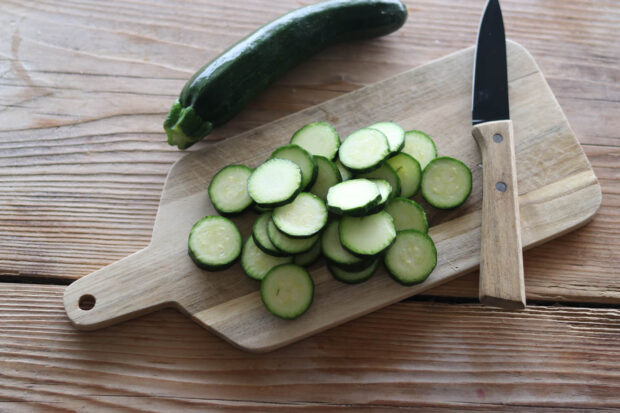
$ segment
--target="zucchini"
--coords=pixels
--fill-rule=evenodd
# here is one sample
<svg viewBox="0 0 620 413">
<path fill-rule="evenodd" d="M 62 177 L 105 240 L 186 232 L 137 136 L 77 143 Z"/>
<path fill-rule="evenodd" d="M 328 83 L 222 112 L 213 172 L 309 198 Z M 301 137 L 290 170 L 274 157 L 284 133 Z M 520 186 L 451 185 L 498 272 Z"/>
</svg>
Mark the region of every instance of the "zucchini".
<svg viewBox="0 0 620 413">
<path fill-rule="evenodd" d="M 353 173 L 343 166 L 339 159 L 337 159 L 334 163 L 338 169 L 340 173 L 343 182 L 344 181 L 354 178 L 353 177 Z"/>
<path fill-rule="evenodd" d="M 399 125 L 393 122 L 387 122 L 378 122 L 367 127 L 375 129 L 381 131 L 385 135 L 388 140 L 389 148 L 391 155 L 398 153 L 402 149 L 404 145 L 404 141 L 405 133 L 404 129 Z"/>
<path fill-rule="evenodd" d="M 340 220 L 334 220 L 328 224 L 321 238 L 321 251 L 328 261 L 339 268 L 349 271 L 358 271 L 368 267 L 370 260 L 355 255 L 344 248 L 340 240 L 339 231 Z"/>
<path fill-rule="evenodd" d="M 387 203 L 390 198 L 391 193 L 392 189 L 391 185 L 385 180 L 381 179 L 370 179 L 371 182 L 375 183 L 379 191 L 381 197 L 379 201 L 376 206 L 371 209 L 368 214 L 373 214 L 383 210 Z"/>
<path fill-rule="evenodd" d="M 255 243 L 253 237 L 250 236 L 244 245 L 241 255 L 241 265 L 245 273 L 251 278 L 258 280 L 262 280 L 271 269 L 278 265 L 289 263 L 293 261 L 293 257 L 277 257 L 264 253 Z"/>
<path fill-rule="evenodd" d="M 359 173 L 368 172 L 378 168 L 390 153 L 388 141 L 385 135 L 377 129 L 364 128 L 354 132 L 346 138 L 339 148 L 339 158 L 344 166 L 354 172 Z"/>
<path fill-rule="evenodd" d="M 437 264 L 437 255 L 436 248 L 432 239 L 427 234 L 411 229 L 397 232 L 395 241 L 386 253 L 384 260 L 387 269 L 390 275 L 398 282 L 404 285 L 410 285 L 417 284 L 426 280 Z"/>
<path fill-rule="evenodd" d="M 418 161 L 410 155 L 403 152 L 401 152 L 385 161 L 395 171 L 399 178 L 401 191 L 399 196 L 407 198 L 414 196 L 419 191 L 421 180 L 421 176 L 422 174 L 420 165 Z"/>
<path fill-rule="evenodd" d="M 331 263 L 327 264 L 328 269 L 332 275 L 335 279 L 344 283 L 351 284 L 355 284 L 363 282 L 369 279 L 376 271 L 379 265 L 380 261 L 377 257 L 376 259 L 372 260 L 369 266 L 360 270 L 356 271 L 348 271 L 338 267 Z"/>
<path fill-rule="evenodd" d="M 434 142 L 426 133 L 415 130 L 405 132 L 405 143 L 402 152 L 410 155 L 418 161 L 423 171 L 429 162 L 437 157 L 437 150 Z"/>
<path fill-rule="evenodd" d="M 278 250 L 288 254 L 298 254 L 310 250 L 319 239 L 319 234 L 313 236 L 308 238 L 296 238 L 290 237 L 279 230 L 274 223 L 273 220 L 269 220 L 267 227 L 267 231 L 269 238 L 273 244 Z"/>
<path fill-rule="evenodd" d="M 327 206 L 330 211 L 337 214 L 344 215 L 361 216 L 366 215 L 380 202 L 381 196 L 379 189 L 375 183 L 367 179 L 354 179 L 337 184 L 330 188 L 327 194 Z"/>
<path fill-rule="evenodd" d="M 301 192 L 291 203 L 275 208 L 272 215 L 272 219 L 276 227 L 285 234 L 291 237 L 311 237 L 320 231 L 326 224 L 328 215 L 327 208 L 322 200 L 314 194 Z"/>
<path fill-rule="evenodd" d="M 322 156 L 315 155 L 314 158 L 318 167 L 318 174 L 313 186 L 311 187 L 310 192 L 316 195 L 326 202 L 328 190 L 333 186 L 341 182 L 342 180 L 341 174 L 335 164 L 330 160 Z"/>
<path fill-rule="evenodd" d="M 400 28 L 407 18 L 407 9 L 400 0 L 331 0 L 301 8 L 276 19 L 262 27 L 225 51 L 195 73 L 186 84 L 177 100 L 173 105 L 164 123 L 169 144 L 184 149 L 204 138 L 213 128 L 226 122 L 239 112 L 256 96 L 270 84 L 291 68 L 328 46 L 340 41 L 369 38 L 388 34 Z"/>
<path fill-rule="evenodd" d="M 339 227 L 340 240 L 343 246 L 354 254 L 358 255 L 373 256 L 379 254 L 391 245 L 395 238 L 396 233 L 392 217 L 386 211 L 382 211 L 375 214 L 362 217 L 354 217 L 346 216 L 342 218 Z"/>
<path fill-rule="evenodd" d="M 303 148 L 312 155 L 322 156 L 328 159 L 332 160 L 338 151 L 340 144 L 340 138 L 337 132 L 333 126 L 326 122 L 315 122 L 304 126 L 294 133 L 289 143 L 298 145 Z"/>
<path fill-rule="evenodd" d="M 391 215 L 394 220 L 394 224 L 396 231 L 399 231 L 409 229 L 414 229 L 424 233 L 428 233 L 428 224 L 425 212 L 421 206 L 415 201 L 405 198 L 395 198 L 387 204 L 384 210 Z"/>
<path fill-rule="evenodd" d="M 286 204 L 296 197 L 301 190 L 302 184 L 302 179 L 301 170 L 296 163 L 285 159 L 274 158 L 268 160 L 259 166 L 253 171 L 248 180 L 248 192 L 251 198 L 259 205 L 265 207 L 274 207 Z"/>
<path fill-rule="evenodd" d="M 231 266 L 241 253 L 242 238 L 238 229 L 230 219 L 219 216 L 206 216 L 195 223 L 190 231 L 188 242 L 188 254 L 198 267 L 211 271 L 223 270 Z"/>
<path fill-rule="evenodd" d="M 215 209 L 221 214 L 233 214 L 240 213 L 252 204 L 252 199 L 249 195 L 247 188 L 247 181 L 253 170 L 244 165 L 230 165 L 223 168 L 215 174 L 209 185 L 208 190 L 209 197 Z"/>
<path fill-rule="evenodd" d="M 302 175 L 302 190 L 312 185 L 316 177 L 318 170 L 316 163 L 312 155 L 309 154 L 306 150 L 299 146 L 294 144 L 289 144 L 278 148 L 272 153 L 271 158 L 287 159 L 297 164 L 301 171 Z"/>
<path fill-rule="evenodd" d="M 456 159 L 449 157 L 441 157 L 435 159 L 428 164 L 423 173 L 421 188 L 424 199 L 431 205 L 440 209 L 450 209 L 458 207 L 465 202 L 471 192 L 472 186 L 472 175 L 470 169 L 462 162 Z"/>
<path fill-rule="evenodd" d="M 276 248 L 276 247 L 271 241 L 268 235 L 268 229 L 267 231 L 268 224 L 271 220 L 272 214 L 271 212 L 265 212 L 258 217 L 253 226 L 252 236 L 254 239 L 256 246 L 266 253 L 273 256 L 280 257 L 284 256 L 288 256 L 289 254 L 283 252 Z"/>
<path fill-rule="evenodd" d="M 400 179 L 398 175 L 392 167 L 386 162 L 386 163 L 381 164 L 381 166 L 373 171 L 357 175 L 356 178 L 375 179 L 380 179 L 385 180 L 391 184 L 392 190 L 390 196 L 392 198 L 400 196 L 401 190 L 401 184 Z"/>
<path fill-rule="evenodd" d="M 262 301 L 269 312 L 278 317 L 284 319 L 294 319 L 306 312 L 312 303 L 314 292 L 314 283 L 307 270 L 300 266 L 292 264 L 282 264 L 270 270 L 261 282 L 260 295 Z"/>
<path fill-rule="evenodd" d="M 293 257 L 293 263 L 302 266 L 309 266 L 313 264 L 320 257 L 321 253 L 321 242 L 316 242 L 313 247 L 309 250 L 305 252 L 298 254 Z"/>
</svg>

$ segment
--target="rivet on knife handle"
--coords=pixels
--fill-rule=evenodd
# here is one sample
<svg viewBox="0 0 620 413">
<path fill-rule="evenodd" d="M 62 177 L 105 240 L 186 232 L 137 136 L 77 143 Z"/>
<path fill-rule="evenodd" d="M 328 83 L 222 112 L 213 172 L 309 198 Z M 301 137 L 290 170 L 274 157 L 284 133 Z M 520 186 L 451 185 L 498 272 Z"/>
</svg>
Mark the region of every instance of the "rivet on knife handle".
<svg viewBox="0 0 620 413">
<path fill-rule="evenodd" d="M 514 309 L 525 307 L 525 297 L 520 222 L 515 154 L 512 121 L 502 120 L 474 125 L 472 133 L 481 150 L 483 169 L 483 187 L 479 297 L 482 304 Z"/>
</svg>

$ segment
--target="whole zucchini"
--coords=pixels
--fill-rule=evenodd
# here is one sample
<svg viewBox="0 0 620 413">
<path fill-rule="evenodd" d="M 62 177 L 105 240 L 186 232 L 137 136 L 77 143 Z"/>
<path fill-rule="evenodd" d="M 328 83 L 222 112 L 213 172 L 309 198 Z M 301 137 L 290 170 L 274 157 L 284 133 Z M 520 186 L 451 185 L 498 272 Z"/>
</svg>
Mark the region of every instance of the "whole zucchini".
<svg viewBox="0 0 620 413">
<path fill-rule="evenodd" d="M 315 53 L 336 42 L 375 37 L 388 34 L 400 28 L 407 18 L 407 9 L 400 0 L 330 0 L 301 8 L 282 16 L 260 28 L 227 50 L 196 72 L 183 88 L 179 98 L 173 105 L 164 123 L 169 145 L 176 145 L 181 149 L 187 148 L 210 133 L 213 127 L 225 123 L 244 108 L 247 103 L 288 70 Z"/>
</svg>

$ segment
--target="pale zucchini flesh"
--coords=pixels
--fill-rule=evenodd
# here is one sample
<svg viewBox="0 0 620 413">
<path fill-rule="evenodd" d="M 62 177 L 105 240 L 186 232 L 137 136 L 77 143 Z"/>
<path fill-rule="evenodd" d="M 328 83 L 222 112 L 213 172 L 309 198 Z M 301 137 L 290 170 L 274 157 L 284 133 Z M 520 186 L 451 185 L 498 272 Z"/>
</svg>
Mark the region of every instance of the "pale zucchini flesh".
<svg viewBox="0 0 620 413">
<path fill-rule="evenodd" d="M 339 229 L 340 220 L 334 220 L 328 224 L 321 237 L 321 251 L 328 261 L 340 268 L 350 271 L 357 271 L 366 268 L 369 264 L 369 260 L 355 255 L 344 248 L 340 240 Z"/>
<path fill-rule="evenodd" d="M 241 248 L 242 240 L 240 232 L 232 221 L 227 218 L 219 216 L 206 216 L 195 223 L 190 231 L 188 242 L 188 254 L 198 267 L 206 270 L 213 271 L 225 269 L 232 265 L 241 253 Z"/>
<path fill-rule="evenodd" d="M 298 254 L 293 257 L 293 263 L 303 266 L 309 266 L 316 262 L 321 255 L 321 242 L 316 242 L 313 247 L 309 250 L 305 252 Z"/>
<path fill-rule="evenodd" d="M 264 207 L 273 207 L 285 204 L 291 200 L 301 191 L 302 179 L 301 169 L 293 162 L 286 159 L 272 158 L 259 166 L 253 171 L 248 180 L 248 191 L 251 198 L 258 204 Z"/>
<path fill-rule="evenodd" d="M 266 253 L 277 257 L 288 256 L 288 254 L 279 250 L 271 241 L 269 237 L 267 228 L 272 216 L 272 212 L 265 212 L 258 217 L 255 222 L 253 226 L 252 236 L 258 248 L 262 249 Z"/>
<path fill-rule="evenodd" d="M 330 188 L 327 194 L 327 206 L 330 211 L 337 214 L 343 214 L 356 216 L 365 215 L 375 207 L 381 200 L 381 195 L 376 184 L 367 179 L 353 179 L 338 184 Z"/>
<path fill-rule="evenodd" d="M 385 135 L 377 129 L 365 128 L 354 132 L 346 138 L 340 147 L 339 152 L 339 159 L 344 166 L 354 172 L 360 173 L 370 171 L 379 167 L 383 161 L 390 153 L 388 141 Z"/>
<path fill-rule="evenodd" d="M 385 122 L 377 122 L 367 127 L 376 129 L 383 133 L 386 137 L 388 141 L 389 149 L 391 153 L 397 153 L 403 148 L 404 144 L 405 131 L 401 126 L 393 122 L 383 121 Z"/>
<path fill-rule="evenodd" d="M 380 200 L 377 204 L 368 214 L 372 214 L 383 210 L 387 203 L 391 197 L 392 187 L 387 180 L 380 179 L 368 179 L 372 182 L 376 184 L 381 196 Z"/>
<path fill-rule="evenodd" d="M 316 195 L 325 201 L 326 199 L 329 188 L 341 182 L 342 178 L 339 170 L 332 161 L 322 156 L 314 156 L 318 169 L 317 177 L 310 190 L 310 192 Z"/>
<path fill-rule="evenodd" d="M 274 315 L 283 319 L 294 319 L 300 316 L 308 310 L 312 303 L 314 294 L 314 284 L 312 279 L 306 269 L 300 266 L 293 264 L 282 264 L 270 270 L 261 282 L 260 295 L 263 302 L 267 310 Z"/>
<path fill-rule="evenodd" d="M 375 214 L 362 217 L 354 217 L 346 216 L 342 218 L 339 227 L 340 240 L 343 246 L 354 254 L 360 255 L 373 256 L 379 254 L 391 245 L 395 238 L 396 233 L 392 217 L 386 211 L 382 211 Z"/>
<path fill-rule="evenodd" d="M 259 248 L 255 243 L 253 237 L 250 236 L 244 245 L 241 255 L 241 265 L 245 273 L 251 278 L 258 280 L 262 280 L 272 268 L 278 265 L 289 263 L 293 261 L 293 257 L 277 257 L 267 254 Z"/>
<path fill-rule="evenodd" d="M 342 182 L 353 178 L 353 173 L 346 168 L 342 164 L 338 158 L 334 163 L 338 169 L 340 173 Z"/>
<path fill-rule="evenodd" d="M 418 161 L 422 170 L 424 170 L 426 166 L 429 162 L 437 157 L 437 150 L 434 142 L 428 135 L 423 132 L 415 130 L 405 132 L 405 143 L 402 152 L 410 155 Z"/>
<path fill-rule="evenodd" d="M 437 252 L 433 241 L 427 234 L 414 230 L 398 231 L 395 241 L 385 254 L 384 261 L 387 269 L 391 276 L 398 282 L 404 285 L 411 285 L 420 283 L 426 280 L 437 264 Z"/>
<path fill-rule="evenodd" d="M 222 214 L 233 214 L 240 213 L 253 203 L 252 199 L 249 195 L 247 182 L 249 177 L 252 173 L 251 169 L 244 165 L 230 165 L 223 168 L 215 174 L 209 185 L 208 190 L 209 197 L 215 209 Z"/>
<path fill-rule="evenodd" d="M 267 229 L 268 235 L 271 241 L 276 248 L 281 251 L 288 254 L 298 254 L 307 251 L 312 248 L 319 239 L 319 234 L 317 234 L 308 238 L 293 238 L 281 232 L 276 226 L 272 219 L 268 223 Z"/>
<path fill-rule="evenodd" d="M 324 226 L 327 221 L 328 212 L 324 201 L 314 194 L 302 192 L 290 203 L 275 208 L 272 215 L 273 222 L 279 230 L 291 237 L 309 237 L 319 232 Z"/>
<path fill-rule="evenodd" d="M 378 168 L 370 172 L 359 174 L 355 178 L 378 179 L 382 179 L 388 181 L 392 187 L 390 198 L 392 198 L 400 196 L 401 190 L 401 186 L 400 179 L 398 175 L 392 167 L 387 163 L 384 163 Z"/>
<path fill-rule="evenodd" d="M 420 188 L 422 172 L 419 162 L 409 154 L 401 152 L 385 161 L 389 164 L 399 177 L 401 191 L 399 196 L 407 198 L 411 197 L 417 194 Z"/>
<path fill-rule="evenodd" d="M 396 231 L 399 231 L 409 229 L 414 229 L 424 233 L 428 233 L 428 221 L 424 209 L 415 201 L 403 197 L 399 198 L 395 198 L 388 203 L 384 210 L 391 215 L 394 220 L 394 224 Z"/>
<path fill-rule="evenodd" d="M 278 148 L 272 153 L 271 158 L 287 159 L 295 163 L 300 168 L 302 176 L 302 190 L 312 185 L 317 176 L 318 168 L 314 159 L 306 150 L 295 144 L 288 144 L 290 145 L 285 145 Z"/>
<path fill-rule="evenodd" d="M 338 134 L 333 126 L 326 122 L 315 122 L 304 126 L 294 133 L 290 143 L 298 145 L 306 150 L 312 155 L 322 156 L 328 159 L 332 160 L 338 151 L 340 144 L 340 139 Z"/>
<path fill-rule="evenodd" d="M 424 199 L 433 206 L 440 209 L 450 209 L 458 207 L 465 202 L 471 192 L 472 186 L 472 175 L 470 169 L 462 162 L 456 159 L 448 157 L 441 157 L 435 159 L 428 164 L 423 173 L 421 188 Z"/>
</svg>

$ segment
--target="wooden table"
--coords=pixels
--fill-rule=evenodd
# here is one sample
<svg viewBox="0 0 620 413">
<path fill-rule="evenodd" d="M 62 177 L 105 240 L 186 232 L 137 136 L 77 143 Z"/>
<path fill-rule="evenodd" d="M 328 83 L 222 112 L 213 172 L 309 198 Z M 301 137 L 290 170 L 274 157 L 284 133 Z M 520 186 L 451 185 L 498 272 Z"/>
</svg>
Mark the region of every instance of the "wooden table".
<svg viewBox="0 0 620 413">
<path fill-rule="evenodd" d="M 545 410 L 549 408 L 620 408 L 620 2 L 611 0 L 502 0 L 507 35 L 530 50 L 543 70 L 591 162 L 603 188 L 603 204 L 596 218 L 584 228 L 527 252 L 524 258 L 529 307 L 523 312 L 506 312 L 477 305 L 477 274 L 468 275 L 413 300 L 403 302 L 272 353 L 256 356 L 238 351 L 173 310 L 165 310 L 90 334 L 73 330 L 65 315 L 61 299 L 64 285 L 148 245 L 163 181 L 170 165 L 184 153 L 168 146 L 160 125 L 171 103 L 194 70 L 250 31 L 278 15 L 310 2 L 289 0 L 236 2 L 196 0 L 187 2 L 118 0 L 31 1 L 1 0 L 0 13 L 0 243 L 0 411 L 133 409 L 142 411 L 233 410 L 267 411 L 416 408 L 423 410 Z M 223 139 L 474 44 L 483 1 L 408 1 L 409 20 L 399 32 L 385 38 L 332 47 L 292 71 L 210 139 Z"/>
</svg>

